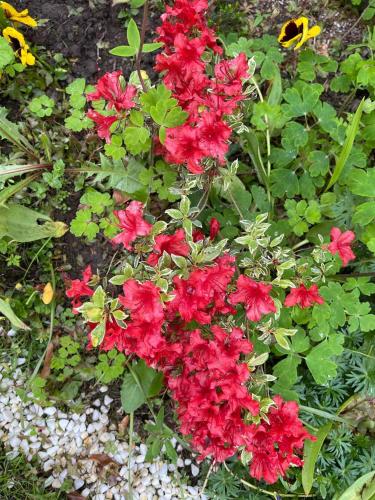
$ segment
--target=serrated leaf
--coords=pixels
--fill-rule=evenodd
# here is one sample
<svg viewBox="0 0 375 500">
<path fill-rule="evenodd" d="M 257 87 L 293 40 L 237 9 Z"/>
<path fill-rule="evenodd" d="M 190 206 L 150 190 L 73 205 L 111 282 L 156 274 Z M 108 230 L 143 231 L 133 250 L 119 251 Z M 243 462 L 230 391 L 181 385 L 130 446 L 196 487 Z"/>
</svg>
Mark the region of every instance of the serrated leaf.
<svg viewBox="0 0 375 500">
<path fill-rule="evenodd" d="M 330 337 L 314 347 L 306 357 L 306 363 L 316 383 L 323 385 L 336 376 L 337 369 L 337 365 L 331 358 L 335 356 L 339 356 L 343 351 L 344 336 L 341 334 L 331 334 Z"/>
</svg>

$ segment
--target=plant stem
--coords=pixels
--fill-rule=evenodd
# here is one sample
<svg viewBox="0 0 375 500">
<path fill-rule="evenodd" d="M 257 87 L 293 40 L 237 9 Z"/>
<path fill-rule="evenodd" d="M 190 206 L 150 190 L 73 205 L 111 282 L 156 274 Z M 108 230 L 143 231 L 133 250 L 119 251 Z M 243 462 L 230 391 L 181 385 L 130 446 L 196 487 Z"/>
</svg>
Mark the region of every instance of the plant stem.
<svg viewBox="0 0 375 500">
<path fill-rule="evenodd" d="M 312 495 L 296 494 L 282 494 L 278 492 L 274 491 L 275 492 L 268 491 L 258 487 L 240 478 L 233 473 L 229 468 L 226 463 L 227 462 L 223 462 L 223 464 L 225 468 L 231 475 L 237 479 L 244 485 L 252 489 L 265 494 L 272 497 L 276 500 L 280 497 L 290 497 L 288 498 L 304 497 L 302 498 L 312 497 Z"/>
<path fill-rule="evenodd" d="M 310 242 L 306 239 L 298 243 L 292 247 L 292 250 L 295 250 L 305 245 L 306 244 Z"/>
<path fill-rule="evenodd" d="M 131 484 L 132 480 L 131 459 L 132 455 L 133 440 L 134 420 L 134 412 L 130 412 L 129 429 L 129 458 L 128 477 L 128 481 L 129 485 L 128 488 L 129 496 L 129 500 L 132 500 L 133 497 L 132 492 L 132 488 Z"/>
<path fill-rule="evenodd" d="M 215 462 L 213 461 L 210 466 L 204 482 L 202 486 L 202 488 L 200 493 L 202 496 L 205 490 L 210 476 L 212 472 L 213 468 L 215 464 Z"/>
<path fill-rule="evenodd" d="M 139 51 L 136 58 L 136 69 L 143 91 L 147 93 L 147 88 L 144 81 L 142 74 L 141 67 L 141 61 L 142 51 L 144 43 L 146 32 L 147 23 L 148 17 L 149 4 L 149 0 L 146 0 L 144 6 L 143 11 L 143 15 L 141 29 L 141 35 Z"/>
<path fill-rule="evenodd" d="M 271 150 L 271 146 L 270 129 L 268 116 L 265 112 L 264 116 L 266 127 L 266 133 L 267 155 L 267 175 L 268 179 L 267 188 L 268 199 L 271 204 L 271 195 L 269 187 L 269 183 L 271 172 L 271 165 L 270 160 Z M 253 84 L 256 90 L 258 95 L 261 102 L 264 102 L 264 98 L 260 88 L 256 81 L 254 77 L 253 76 L 250 80 Z"/>
<path fill-rule="evenodd" d="M 47 352 L 49 344 L 52 340 L 53 333 L 54 327 L 54 323 L 56 308 L 55 294 L 56 284 L 55 276 L 53 267 L 51 262 L 50 266 L 51 276 L 51 281 L 53 292 L 53 298 L 51 302 L 50 317 L 50 321 L 49 336 L 46 348 L 42 356 L 35 367 L 34 371 L 27 384 L 27 387 L 38 373 L 39 369 L 43 362 Z"/>
</svg>

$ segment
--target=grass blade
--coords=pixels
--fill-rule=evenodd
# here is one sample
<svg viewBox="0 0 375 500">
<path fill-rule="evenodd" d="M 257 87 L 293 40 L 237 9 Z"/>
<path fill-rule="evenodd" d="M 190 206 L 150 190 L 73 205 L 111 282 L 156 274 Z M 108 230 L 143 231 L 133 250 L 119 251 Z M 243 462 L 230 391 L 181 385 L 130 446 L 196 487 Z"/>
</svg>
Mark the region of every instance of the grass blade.
<svg viewBox="0 0 375 500">
<path fill-rule="evenodd" d="M 346 139 L 339 157 L 338 158 L 333 173 L 329 182 L 325 190 L 326 191 L 335 184 L 338 180 L 342 172 L 350 154 L 352 149 L 355 138 L 357 134 L 363 110 L 364 104 L 364 98 L 363 98 L 355 113 L 351 123 L 348 127 L 348 130 Z"/>
</svg>

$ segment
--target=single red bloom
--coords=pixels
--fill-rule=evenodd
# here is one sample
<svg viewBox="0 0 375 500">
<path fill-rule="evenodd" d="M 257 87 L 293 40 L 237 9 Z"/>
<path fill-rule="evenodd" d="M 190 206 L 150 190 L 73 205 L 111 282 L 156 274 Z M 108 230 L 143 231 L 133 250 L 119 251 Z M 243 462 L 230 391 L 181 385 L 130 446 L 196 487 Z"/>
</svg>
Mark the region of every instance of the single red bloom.
<svg viewBox="0 0 375 500">
<path fill-rule="evenodd" d="M 310 307 L 315 303 L 320 304 L 324 304 L 324 299 L 319 295 L 319 291 L 317 285 L 313 285 L 308 289 L 303 284 L 298 287 L 292 288 L 289 294 L 285 299 L 284 304 L 286 307 L 290 307 L 298 305 L 302 308 L 306 308 Z"/>
<path fill-rule="evenodd" d="M 210 157 L 217 158 L 221 164 L 225 162 L 225 156 L 228 150 L 228 140 L 232 132 L 230 127 L 215 113 L 211 112 L 204 112 L 198 125 L 197 130 L 197 134 L 200 147 L 203 152 L 205 157 Z"/>
<path fill-rule="evenodd" d="M 242 80 L 249 77 L 248 70 L 248 65 L 246 57 L 244 53 L 242 53 L 232 60 L 223 60 L 215 65 L 215 76 L 218 83 L 222 88 L 223 92 L 232 96 L 242 94 Z"/>
<path fill-rule="evenodd" d="M 127 250 L 131 251 L 132 249 L 131 243 L 139 236 L 146 236 L 152 231 L 152 224 L 148 223 L 143 217 L 143 213 L 144 205 L 138 201 L 132 201 L 125 210 L 113 211 L 114 214 L 120 222 L 119 226 L 123 231 L 113 238 L 112 241 L 117 244 L 122 243 Z"/>
<path fill-rule="evenodd" d="M 87 94 L 87 99 L 90 101 L 94 101 L 104 99 L 109 102 L 109 108 L 115 108 L 118 112 L 124 109 L 130 109 L 134 107 L 135 103 L 132 99 L 136 96 L 137 90 L 135 86 L 129 85 L 124 89 L 122 89 L 120 79 L 123 71 L 119 70 L 114 72 L 106 74 L 98 80 L 96 87 L 96 91 L 91 93 Z"/>
<path fill-rule="evenodd" d="M 263 315 L 272 312 L 276 312 L 276 308 L 273 300 L 268 293 L 272 290 L 272 285 L 267 285 L 263 283 L 257 282 L 246 276 L 242 275 L 237 279 L 237 291 L 233 293 L 229 296 L 229 301 L 233 304 L 243 303 L 245 308 L 247 317 L 252 321 L 259 321 Z"/>
<path fill-rule="evenodd" d="M 215 218 L 213 216 L 210 221 L 210 239 L 213 240 L 214 240 L 218 233 L 219 233 L 220 229 L 221 226 L 219 221 Z"/>
<path fill-rule="evenodd" d="M 83 280 L 78 280 L 80 279 L 71 280 L 70 284 L 70 288 L 67 289 L 66 292 L 67 297 L 71 298 L 73 307 L 73 313 L 78 314 L 77 308 L 79 308 L 82 304 L 79 299 L 84 296 L 91 297 L 94 292 L 88 285 L 92 275 L 91 265 L 88 265 L 83 273 Z"/>
<path fill-rule="evenodd" d="M 190 253 L 190 249 L 185 239 L 185 233 L 183 229 L 178 229 L 175 234 L 171 235 L 158 235 L 155 239 L 155 244 L 153 248 L 153 253 L 147 258 L 147 263 L 153 266 L 157 265 L 159 259 L 162 255 L 164 251 L 170 254 L 173 254 L 179 256 L 186 256 Z"/>
<path fill-rule="evenodd" d="M 349 261 L 354 260 L 356 257 L 351 248 L 351 244 L 355 238 L 355 233 L 352 231 L 348 231 L 342 232 L 338 227 L 333 227 L 330 232 L 331 242 L 328 246 L 328 251 L 333 255 L 338 253 L 341 260 L 344 266 L 348 265 Z"/>
<path fill-rule="evenodd" d="M 87 117 L 96 123 L 97 127 L 97 133 L 100 138 L 105 139 L 107 143 L 111 143 L 110 132 L 110 126 L 118 120 L 117 116 L 105 116 L 94 110 L 90 109 L 87 113 Z"/>
<path fill-rule="evenodd" d="M 171 163 L 182 164 L 187 163 L 188 168 L 191 173 L 199 174 L 203 172 L 200 162 L 204 157 L 205 155 L 200 146 L 197 135 L 197 130 L 188 124 L 186 124 L 175 128 L 169 129 L 168 128 L 166 140 L 164 145 L 168 152 L 168 156 L 167 158 Z"/>
<path fill-rule="evenodd" d="M 142 322 L 148 322 L 150 323 L 157 322 L 164 317 L 163 305 L 161 301 L 159 288 L 152 282 L 148 281 L 141 283 L 133 279 L 129 279 L 123 284 L 123 289 L 125 296 L 119 296 L 119 300 L 123 306 L 131 311 L 132 320 L 136 320 Z"/>
</svg>

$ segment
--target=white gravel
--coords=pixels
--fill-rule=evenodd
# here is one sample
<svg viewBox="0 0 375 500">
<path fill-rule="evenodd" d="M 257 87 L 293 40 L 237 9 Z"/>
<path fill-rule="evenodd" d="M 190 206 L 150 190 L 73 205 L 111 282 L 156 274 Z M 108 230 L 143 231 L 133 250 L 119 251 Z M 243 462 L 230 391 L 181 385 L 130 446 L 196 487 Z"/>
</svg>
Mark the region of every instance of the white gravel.
<svg viewBox="0 0 375 500">
<path fill-rule="evenodd" d="M 180 456 L 175 464 L 169 464 L 159 459 L 149 464 L 145 460 L 148 447 L 144 444 L 134 445 L 129 461 L 129 443 L 118 434 L 115 425 L 109 422 L 108 414 L 110 406 L 113 401 L 106 393 L 108 387 L 102 386 L 99 391 L 102 396 L 94 401 L 91 408 L 87 408 L 80 413 L 64 412 L 54 406 L 42 407 L 31 401 L 23 402 L 16 392 L 17 387 L 24 388 L 22 370 L 18 367 L 11 376 L 0 365 L 0 439 L 4 445 L 10 458 L 23 454 L 29 462 L 35 457 L 39 458 L 40 470 L 47 472 L 46 485 L 59 490 L 66 479 L 75 485 L 72 489 L 93 500 L 127 500 L 129 493 L 129 468 L 131 473 L 130 487 L 134 500 L 143 500 L 206 499 L 205 495 L 200 493 L 198 488 L 184 484 L 181 472 L 190 472 L 194 477 L 199 474 L 199 467 L 189 459 L 183 460 Z M 105 465 L 96 455 L 103 454 L 113 460 Z M 181 447 L 173 440 L 173 444 L 180 453 Z"/>
</svg>

